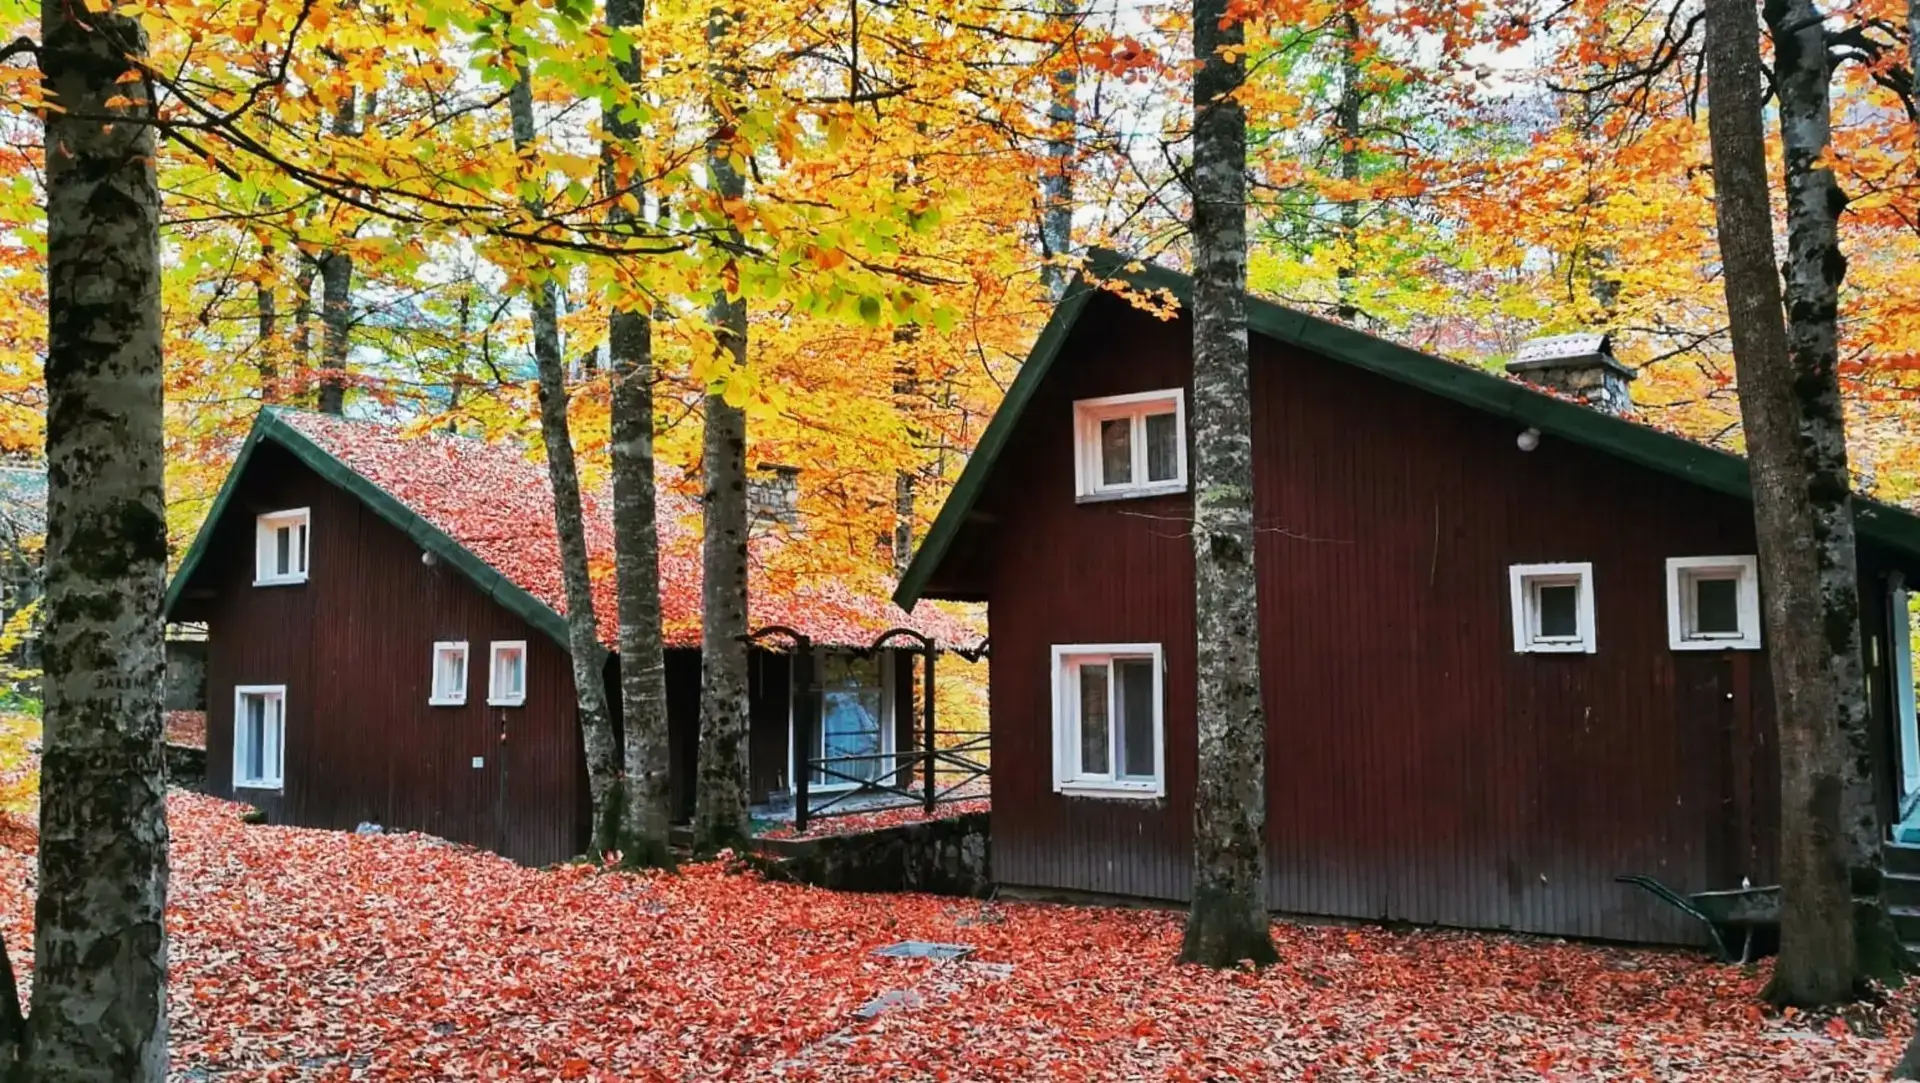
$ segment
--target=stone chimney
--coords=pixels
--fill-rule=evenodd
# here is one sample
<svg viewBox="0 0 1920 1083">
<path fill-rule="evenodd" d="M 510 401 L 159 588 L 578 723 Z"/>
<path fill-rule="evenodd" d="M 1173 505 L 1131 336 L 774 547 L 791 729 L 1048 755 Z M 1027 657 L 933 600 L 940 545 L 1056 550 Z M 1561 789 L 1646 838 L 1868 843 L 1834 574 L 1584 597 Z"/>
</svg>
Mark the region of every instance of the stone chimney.
<svg viewBox="0 0 1920 1083">
<path fill-rule="evenodd" d="M 1629 385 L 1637 375 L 1613 357 L 1609 333 L 1589 332 L 1538 338 L 1523 343 L 1513 360 L 1505 366 L 1507 372 L 1537 386 L 1578 399 L 1600 411 L 1618 416 L 1630 416 L 1634 409 Z"/>
<path fill-rule="evenodd" d="M 750 524 L 778 523 L 794 529 L 800 526 L 798 479 L 800 472 L 799 467 L 760 463 L 755 476 L 750 476 L 747 482 L 746 495 Z"/>
</svg>

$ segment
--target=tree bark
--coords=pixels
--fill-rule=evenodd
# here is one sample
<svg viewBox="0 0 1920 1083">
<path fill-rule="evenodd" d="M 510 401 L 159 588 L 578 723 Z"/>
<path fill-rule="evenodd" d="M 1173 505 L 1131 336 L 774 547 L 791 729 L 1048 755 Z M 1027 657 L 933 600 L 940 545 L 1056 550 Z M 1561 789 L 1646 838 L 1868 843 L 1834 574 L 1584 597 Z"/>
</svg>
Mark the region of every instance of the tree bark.
<svg viewBox="0 0 1920 1083">
<path fill-rule="evenodd" d="M 47 0 L 42 7 L 41 72 L 57 109 L 46 112 L 48 345 L 45 369 L 47 392 L 48 531 L 45 555 L 44 712 L 39 868 L 30 1039 L 35 1081 L 160 1082 L 167 1066 L 167 937 L 163 922 L 168 876 L 161 714 L 164 662 L 161 611 L 166 563 L 158 196 L 152 111 L 139 77 L 147 39 L 137 20 L 109 11 L 91 11 L 79 0 Z"/>
<path fill-rule="evenodd" d="M 1195 0 L 1193 33 L 1196 58 L 1192 178 L 1193 314 L 1193 469 L 1198 701 L 1198 761 L 1194 815 L 1194 870 L 1191 907 L 1181 954 L 1182 960 L 1223 968 L 1248 959 L 1259 965 L 1277 960 L 1264 904 L 1265 720 L 1261 701 L 1254 551 L 1250 398 L 1245 297 L 1247 254 L 1245 223 L 1246 130 L 1243 108 L 1232 95 L 1244 79 L 1243 27 L 1237 20 L 1225 26 L 1227 0 Z"/>
<path fill-rule="evenodd" d="M 1882 899 L 1883 833 L 1874 799 L 1874 735 L 1866 689 L 1852 488 L 1845 431 L 1845 411 L 1838 378 L 1838 293 L 1848 265 L 1838 240 L 1838 221 L 1847 201 L 1831 171 L 1818 165 L 1830 147 L 1831 77 L 1825 20 L 1814 0 L 1767 0 L 1764 10 L 1775 46 L 1774 84 L 1778 95 L 1787 192 L 1788 254 L 1786 269 L 1787 338 L 1813 524 L 1812 549 L 1819 568 L 1820 640 L 1828 654 L 1833 711 L 1829 725 L 1838 726 L 1839 822 L 1852 897 L 1853 977 L 1856 988 L 1863 979 L 1892 980 L 1913 968 Z"/>
<path fill-rule="evenodd" d="M 570 435 L 568 386 L 558 325 L 555 287 L 550 279 L 543 279 L 531 288 L 529 297 L 543 441 L 545 445 L 566 598 L 569 645 L 593 813 L 589 855 L 598 858 L 618 848 L 619 804 L 619 760 L 604 684 L 606 653 L 598 635 L 576 463 Z M 535 138 L 533 99 L 524 57 L 516 59 L 522 70 L 508 91 L 513 137 L 516 152 L 529 155 Z M 535 199 L 527 209 L 537 215 L 544 210 Z"/>
<path fill-rule="evenodd" d="M 609 317 L 609 351 L 611 372 L 611 449 L 624 750 L 622 852 L 628 865 L 670 867 L 673 863 L 669 842 L 671 808 L 655 479 L 652 326 L 649 308 L 615 309 Z M 631 194 L 636 210 L 628 211 L 615 198 L 610 216 L 616 228 L 638 229 L 643 189 L 636 178 L 622 183 L 613 165 L 618 154 L 634 155 L 641 135 L 637 122 L 621 118 L 616 108 L 602 118 L 608 134 L 606 192 Z M 638 32 L 644 21 L 644 0 L 608 0 L 605 16 L 609 30 Z M 643 87 L 642 60 L 637 45 L 624 61 L 615 56 L 616 69 L 638 99 Z"/>
<path fill-rule="evenodd" d="M 1335 113 L 1336 135 L 1340 142 L 1339 171 L 1342 180 L 1351 184 L 1360 178 L 1360 154 L 1362 97 L 1360 89 L 1359 30 L 1357 18 L 1349 11 L 1341 15 L 1341 90 Z M 1357 240 L 1361 210 L 1359 201 L 1349 198 L 1342 201 L 1339 210 L 1339 234 L 1343 257 L 1336 269 L 1337 317 L 1350 325 L 1358 320 L 1361 312 L 1354 298 L 1357 278 Z"/>
<path fill-rule="evenodd" d="M 703 441 L 703 522 L 702 673 L 694 844 L 698 854 L 745 846 L 749 836 L 748 810 L 747 577 L 748 520 L 745 493 L 745 411 L 728 403 L 721 393 L 706 396 Z M 737 294 L 737 270 L 730 256 L 708 310 L 719 349 L 728 353 L 734 370 L 743 369 L 747 361 L 748 315 L 745 300 Z M 716 98 L 706 163 L 717 198 L 728 203 L 745 198 L 745 180 L 732 162 L 734 128 L 726 105 Z M 718 7 L 709 16 L 708 41 L 716 56 L 727 51 L 736 15 Z M 715 95 L 726 94 L 741 78 L 731 60 L 714 60 Z M 807 749 L 794 750 L 795 769 L 804 771 Z M 726 239 L 737 247 L 740 235 L 729 227 Z"/>
<path fill-rule="evenodd" d="M 279 378 L 277 345 L 278 309 L 274 286 L 278 276 L 277 251 L 271 240 L 261 244 L 261 259 L 264 266 L 272 269 L 271 277 L 264 277 L 256 288 L 257 344 L 257 369 L 262 401 L 270 404 L 278 401 Z"/>
<path fill-rule="evenodd" d="M 352 256 L 343 250 L 331 249 L 317 258 L 322 285 L 321 321 L 323 328 L 321 371 L 317 406 L 322 413 L 341 415 L 344 411 L 347 365 L 352 324 L 351 295 L 354 262 Z M 332 123 L 332 133 L 336 136 L 354 135 L 356 120 L 355 92 L 350 92 L 337 110 Z"/>
<path fill-rule="evenodd" d="M 1063 296 L 1072 278 L 1071 270 L 1056 261 L 1073 252 L 1073 198 L 1072 177 L 1076 140 L 1078 67 L 1078 49 L 1071 40 L 1063 40 L 1060 47 L 1073 61 L 1057 66 L 1051 77 L 1048 109 L 1049 135 L 1046 150 L 1046 169 L 1041 178 L 1042 212 L 1041 242 L 1046 264 L 1042 271 L 1049 296 L 1056 300 Z M 1048 18 L 1076 34 L 1079 15 L 1075 0 L 1052 0 Z"/>
<path fill-rule="evenodd" d="M 1708 0 L 1705 10 L 1710 132 L 1719 243 L 1753 495 L 1764 604 L 1764 628 L 1775 690 L 1782 793 L 1780 860 L 1782 895 L 1781 947 L 1769 996 L 1782 1004 L 1830 1004 L 1852 993 L 1853 943 L 1844 845 L 1840 825 L 1839 742 L 1833 723 L 1837 707 L 1822 616 L 1821 573 L 1811 540 L 1817 532 L 1808 483 L 1812 471 L 1801 438 L 1801 408 L 1794 391 L 1796 375 L 1784 314 L 1765 159 L 1759 28 L 1752 0 Z"/>
</svg>

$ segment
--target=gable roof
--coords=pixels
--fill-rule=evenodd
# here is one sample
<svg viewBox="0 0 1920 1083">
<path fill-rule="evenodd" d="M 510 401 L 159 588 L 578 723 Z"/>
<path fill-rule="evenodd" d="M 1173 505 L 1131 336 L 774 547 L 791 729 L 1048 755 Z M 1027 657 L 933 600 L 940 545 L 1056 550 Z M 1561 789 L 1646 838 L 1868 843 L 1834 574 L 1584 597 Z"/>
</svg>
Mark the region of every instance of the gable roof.
<svg viewBox="0 0 1920 1083">
<path fill-rule="evenodd" d="M 561 564 L 547 469 L 509 445 L 436 433 L 407 438 L 390 425 L 267 406 L 263 408 L 166 594 L 166 611 L 171 614 L 203 558 L 240 479 L 261 443 L 273 443 L 375 512 L 421 547 L 470 579 L 482 592 L 562 646 L 568 645 Z M 750 548 L 750 629 L 778 623 L 805 633 L 822 645 L 863 647 L 893 627 L 911 627 L 947 646 L 971 646 L 981 637 L 963 621 L 937 609 L 911 617 L 888 602 L 883 581 L 858 586 L 841 580 L 769 585 L 764 564 L 783 541 L 772 537 L 754 539 Z M 699 646 L 701 577 L 697 501 L 661 486 L 658 504 L 662 622 L 668 647 Z M 581 492 L 600 639 L 611 647 L 618 633 L 610 498 L 606 493 Z"/>
<path fill-rule="evenodd" d="M 1539 391 L 1530 385 L 1392 342 L 1249 294 L 1246 316 L 1250 332 L 1355 367 L 1602 452 L 1743 499 L 1752 498 L 1745 458 Z M 1021 418 L 1092 298 L 1110 284 L 1171 294 L 1184 307 L 1191 303 L 1192 277 L 1166 268 L 1138 263 L 1114 251 L 1095 249 L 1046 324 L 892 596 L 897 604 L 910 611 L 922 597 L 935 570 L 947 558 Z M 1862 497 L 1855 502 L 1857 528 L 1861 538 L 1920 558 L 1920 515 Z"/>
</svg>

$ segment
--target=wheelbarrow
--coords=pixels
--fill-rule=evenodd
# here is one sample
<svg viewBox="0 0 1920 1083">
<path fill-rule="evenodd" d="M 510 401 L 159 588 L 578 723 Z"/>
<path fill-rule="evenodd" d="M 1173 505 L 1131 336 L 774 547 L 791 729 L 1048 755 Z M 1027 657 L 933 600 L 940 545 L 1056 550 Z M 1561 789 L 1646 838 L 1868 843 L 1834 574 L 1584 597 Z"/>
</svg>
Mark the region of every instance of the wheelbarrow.
<svg viewBox="0 0 1920 1083">
<path fill-rule="evenodd" d="M 1745 886 L 1735 889 L 1701 892 L 1684 896 L 1648 876 L 1620 875 L 1615 881 L 1637 886 L 1703 923 L 1723 961 L 1749 963 L 1754 932 L 1778 927 L 1780 919 L 1780 890 L 1778 886 Z M 1742 945 L 1737 956 L 1729 949 L 1729 941 L 1737 935 Z"/>
</svg>

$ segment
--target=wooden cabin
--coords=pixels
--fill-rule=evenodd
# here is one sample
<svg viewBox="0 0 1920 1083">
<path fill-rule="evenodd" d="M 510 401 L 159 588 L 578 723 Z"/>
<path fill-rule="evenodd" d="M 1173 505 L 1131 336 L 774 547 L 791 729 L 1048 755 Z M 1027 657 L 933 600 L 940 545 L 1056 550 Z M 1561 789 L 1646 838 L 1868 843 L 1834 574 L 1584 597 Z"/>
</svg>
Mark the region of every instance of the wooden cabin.
<svg viewBox="0 0 1920 1083">
<path fill-rule="evenodd" d="M 1760 628 L 1754 530 L 1744 461 L 1620 416 L 1628 374 L 1597 340 L 1525 360 L 1513 378 L 1446 361 L 1277 305 L 1250 298 L 1252 422 L 1262 689 L 1267 718 L 1266 899 L 1275 911 L 1650 942 L 1695 942 L 1700 928 L 1613 877 L 1646 873 L 1686 892 L 1776 882 L 1777 764 L 1770 677 Z M 987 602 L 992 627 L 993 861 L 996 881 L 1030 893 L 1184 900 L 1189 892 L 1195 762 L 1195 621 L 1186 412 L 1191 399 L 1191 324 L 1184 311 L 1164 320 L 1104 287 L 1123 285 L 1185 304 L 1191 279 L 1101 253 L 1054 313 L 894 595 L 908 610 L 926 598 Z M 1861 585 L 1883 817 L 1892 826 L 1919 784 L 1905 585 L 1920 577 L 1920 518 L 1865 500 L 1859 506 Z"/>
<path fill-rule="evenodd" d="M 208 787 L 214 794 L 257 805 L 273 822 L 350 830 L 363 822 L 430 833 L 532 863 L 560 861 L 583 851 L 590 819 L 551 497 L 544 467 L 508 446 L 437 434 L 408 437 L 386 425 L 268 407 L 262 411 L 167 593 L 167 619 L 206 625 Z M 754 529 L 750 629 L 782 624 L 814 638 L 822 691 L 821 726 L 811 756 L 873 754 L 876 773 L 913 735 L 911 660 L 903 650 L 861 651 L 891 627 L 911 627 L 948 645 L 969 646 L 979 636 L 943 612 L 910 618 L 887 601 L 882 583 L 864 591 L 840 582 L 764 590 L 762 571 L 780 546 L 805 542 L 784 523 L 762 521 Z M 697 502 L 662 485 L 659 516 L 672 784 L 678 810 L 690 815 L 694 796 L 700 657 Z M 790 653 L 757 647 L 749 657 L 751 798 L 778 805 L 791 790 L 790 714 L 795 676 Z M 583 496 L 601 639 L 610 646 L 616 635 L 610 498 L 590 491 Z M 784 517 L 795 502 L 776 488 L 753 501 L 769 520 Z M 617 658 L 604 671 L 610 699 L 618 711 Z"/>
</svg>

